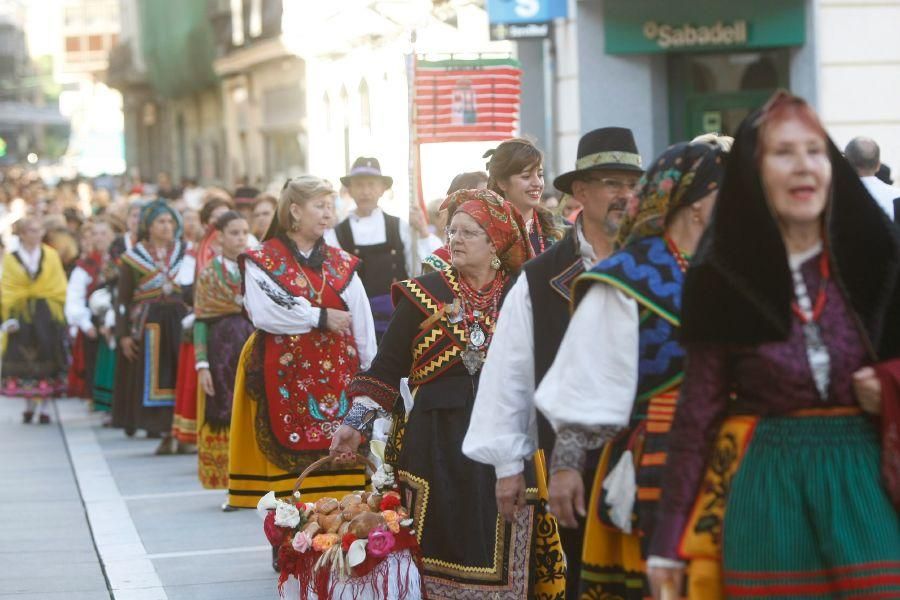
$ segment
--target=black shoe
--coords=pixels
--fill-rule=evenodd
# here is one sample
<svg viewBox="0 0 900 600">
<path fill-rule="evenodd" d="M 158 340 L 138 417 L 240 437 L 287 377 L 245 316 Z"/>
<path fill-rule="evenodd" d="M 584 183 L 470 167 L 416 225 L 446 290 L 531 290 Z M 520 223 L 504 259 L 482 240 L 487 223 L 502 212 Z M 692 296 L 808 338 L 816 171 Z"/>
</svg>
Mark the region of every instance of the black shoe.
<svg viewBox="0 0 900 600">
<path fill-rule="evenodd" d="M 39 419 L 39 424 L 46 425 L 46 424 L 50 424 L 51 422 L 49 415 L 45 414 L 40 414 Z"/>
<path fill-rule="evenodd" d="M 279 547 L 273 546 L 272 551 L 272 567 L 275 572 L 280 573 L 280 568 L 278 559 L 278 555 Z"/>
<path fill-rule="evenodd" d="M 232 506 L 226 502 L 221 505 L 221 510 L 226 513 L 233 512 L 240 510 L 238 507 Z"/>
<path fill-rule="evenodd" d="M 124 431 L 126 436 L 130 438 L 134 436 L 136 432 L 136 429 L 132 428 L 125 428 Z"/>
<path fill-rule="evenodd" d="M 23 424 L 30 424 L 32 421 L 34 416 L 34 412 L 32 411 L 24 411 L 23 414 Z"/>
</svg>

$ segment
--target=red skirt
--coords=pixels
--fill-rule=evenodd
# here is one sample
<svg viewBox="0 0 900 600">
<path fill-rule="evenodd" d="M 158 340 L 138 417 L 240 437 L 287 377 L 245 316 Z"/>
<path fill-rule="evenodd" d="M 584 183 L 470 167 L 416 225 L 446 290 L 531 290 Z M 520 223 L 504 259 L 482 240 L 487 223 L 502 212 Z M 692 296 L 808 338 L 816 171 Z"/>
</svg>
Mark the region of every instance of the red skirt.
<svg viewBox="0 0 900 600">
<path fill-rule="evenodd" d="M 195 353 L 193 343 L 182 342 L 179 352 L 178 367 L 175 391 L 176 397 L 172 431 L 175 438 L 182 443 L 191 444 L 197 444 L 197 392 L 198 380 L 195 368 Z"/>
<path fill-rule="evenodd" d="M 85 379 L 85 373 L 86 367 L 84 341 L 85 337 L 82 331 L 78 331 L 72 347 L 72 358 L 67 378 L 67 395 L 71 397 L 84 399 L 90 397 L 88 383 Z"/>
</svg>

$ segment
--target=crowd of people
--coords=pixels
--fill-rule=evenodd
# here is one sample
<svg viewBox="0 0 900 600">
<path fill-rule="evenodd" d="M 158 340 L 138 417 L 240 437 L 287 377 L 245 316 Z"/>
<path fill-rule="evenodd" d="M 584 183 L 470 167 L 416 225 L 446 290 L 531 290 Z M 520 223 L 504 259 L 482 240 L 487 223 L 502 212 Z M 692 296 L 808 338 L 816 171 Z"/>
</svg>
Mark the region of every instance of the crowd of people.
<svg viewBox="0 0 900 600">
<path fill-rule="evenodd" d="M 545 191 L 543 154 L 529 139 L 508 139 L 486 154 L 487 172 L 459 173 L 443 199 L 405 221 L 383 211 L 379 202 L 393 183 L 374 157 L 359 157 L 341 182 L 355 207 L 338 219 L 333 186 L 314 174 L 291 178 L 273 195 L 242 184 L 232 192 L 188 182 L 178 190 L 167 177 L 129 194 L 62 184 L 50 193 L 34 175 L 11 168 L 3 179 L 4 223 L 14 225 L 2 264 L 2 395 L 25 399 L 23 423 L 50 423 L 47 399 L 66 395 L 88 399 L 111 427 L 160 439 L 156 454 L 197 453 L 198 478 L 205 488 L 225 490 L 224 512 L 256 507 L 261 496 L 291 497 L 298 475 L 325 456 L 334 462 L 302 479 L 298 493 L 307 503 L 365 488 L 373 475 L 356 460 L 370 442 L 382 442 L 422 550 L 419 566 L 428 598 L 536 600 L 900 597 L 900 233 L 893 222 L 900 191 L 884 181 L 876 142 L 859 137 L 839 152 L 811 106 L 783 91 L 743 121 L 733 138 L 712 134 L 674 144 L 652 160 L 641 155 L 630 128 L 615 125 L 588 132 L 579 141 L 575 166 L 552 181 L 561 199 Z"/>
</svg>

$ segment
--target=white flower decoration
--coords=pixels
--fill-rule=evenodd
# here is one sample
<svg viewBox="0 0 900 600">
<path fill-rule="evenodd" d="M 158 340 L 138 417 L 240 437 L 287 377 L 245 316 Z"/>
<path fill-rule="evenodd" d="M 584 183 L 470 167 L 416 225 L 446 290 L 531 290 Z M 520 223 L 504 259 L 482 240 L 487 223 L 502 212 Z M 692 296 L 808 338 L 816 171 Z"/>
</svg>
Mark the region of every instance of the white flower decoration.
<svg viewBox="0 0 900 600">
<path fill-rule="evenodd" d="M 276 526 L 282 527 L 293 528 L 298 526 L 300 522 L 300 515 L 298 509 L 293 505 L 279 500 L 275 509 L 275 517 L 274 522 Z"/>
<path fill-rule="evenodd" d="M 394 488 L 395 481 L 392 469 L 389 465 L 383 463 L 372 476 L 372 483 L 375 488 L 380 491 L 386 489 Z"/>
<path fill-rule="evenodd" d="M 257 510 L 261 519 L 265 519 L 269 510 L 276 510 L 277 502 L 274 491 L 271 491 L 260 499 L 257 505 Z"/>
</svg>

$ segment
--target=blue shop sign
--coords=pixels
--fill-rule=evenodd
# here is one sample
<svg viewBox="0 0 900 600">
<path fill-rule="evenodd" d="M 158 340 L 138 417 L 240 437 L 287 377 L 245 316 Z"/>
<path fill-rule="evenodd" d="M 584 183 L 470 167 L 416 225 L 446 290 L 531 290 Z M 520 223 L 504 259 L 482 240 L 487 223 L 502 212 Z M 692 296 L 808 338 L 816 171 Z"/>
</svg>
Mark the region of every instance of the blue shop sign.
<svg viewBox="0 0 900 600">
<path fill-rule="evenodd" d="M 487 0 L 487 8 L 490 24 L 506 24 L 547 22 L 557 18 L 567 18 L 568 0 Z"/>
</svg>

